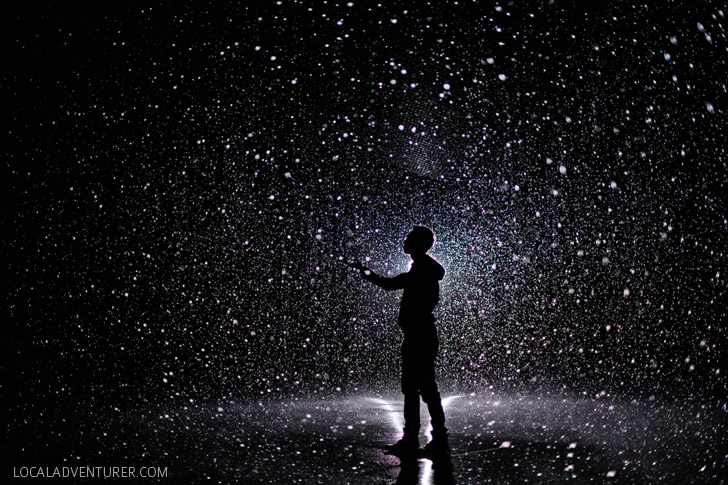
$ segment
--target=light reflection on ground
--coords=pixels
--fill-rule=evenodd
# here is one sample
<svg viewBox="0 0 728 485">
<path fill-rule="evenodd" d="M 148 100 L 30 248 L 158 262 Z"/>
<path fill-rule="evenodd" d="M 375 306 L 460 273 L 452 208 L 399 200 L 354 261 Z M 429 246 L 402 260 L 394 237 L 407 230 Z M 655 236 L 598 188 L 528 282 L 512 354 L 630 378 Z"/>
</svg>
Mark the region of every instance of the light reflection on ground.
<svg viewBox="0 0 728 485">
<path fill-rule="evenodd" d="M 97 409 L 68 420 L 67 425 L 84 433 L 59 433 L 55 445 L 48 436 L 38 436 L 34 446 L 27 446 L 24 458 L 43 456 L 57 463 L 158 465 L 169 467 L 170 477 L 184 477 L 186 481 L 207 481 L 223 483 L 418 483 L 559 483 L 563 482 L 626 483 L 719 483 L 726 470 L 726 408 L 721 404 L 583 398 L 578 396 L 530 393 L 498 394 L 491 392 L 447 397 L 443 400 L 450 430 L 452 474 L 450 478 L 424 457 L 409 465 L 384 453 L 383 446 L 399 439 L 402 428 L 402 401 L 400 395 L 362 395 L 331 398 L 288 398 L 246 403 L 227 401 L 190 404 L 172 409 L 152 409 L 99 414 Z M 427 427 L 422 426 L 421 445 L 429 439 Z M 423 405 L 423 425 L 428 413 Z"/>
</svg>

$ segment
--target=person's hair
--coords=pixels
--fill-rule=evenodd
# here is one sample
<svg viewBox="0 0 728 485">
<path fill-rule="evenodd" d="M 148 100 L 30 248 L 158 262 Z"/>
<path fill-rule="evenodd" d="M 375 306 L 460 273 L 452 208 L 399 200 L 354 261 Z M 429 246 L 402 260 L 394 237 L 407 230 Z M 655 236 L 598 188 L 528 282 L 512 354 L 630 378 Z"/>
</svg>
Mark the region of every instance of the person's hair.
<svg viewBox="0 0 728 485">
<path fill-rule="evenodd" d="M 433 231 L 429 228 L 425 226 L 419 225 L 415 225 L 410 233 L 412 237 L 415 241 L 416 246 L 424 252 L 428 251 L 433 247 L 436 240 L 436 237 Z"/>
</svg>

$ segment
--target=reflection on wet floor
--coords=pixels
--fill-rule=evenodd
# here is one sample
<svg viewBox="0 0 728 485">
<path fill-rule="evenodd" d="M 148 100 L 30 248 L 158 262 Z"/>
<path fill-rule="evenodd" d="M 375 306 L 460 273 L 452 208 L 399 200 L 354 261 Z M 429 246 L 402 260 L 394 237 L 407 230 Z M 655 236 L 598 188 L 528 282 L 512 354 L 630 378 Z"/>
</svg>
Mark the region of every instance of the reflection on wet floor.
<svg viewBox="0 0 728 485">
<path fill-rule="evenodd" d="M 400 460 L 402 469 L 398 477 L 398 483 L 409 483 L 432 484 L 434 480 L 433 467 L 434 460 L 422 457 L 418 457 L 408 461 L 404 460 Z M 402 432 L 404 426 L 403 419 L 402 407 L 397 408 L 388 401 L 380 398 L 369 398 L 371 402 L 375 403 L 388 413 L 387 416 L 391 424 L 394 434 L 396 435 Z M 442 399 L 442 406 L 447 414 L 451 402 L 461 396 L 450 396 Z M 425 442 L 429 442 L 432 438 L 432 426 L 427 425 L 424 430 Z M 441 465 L 445 467 L 449 465 L 443 459 Z M 428 416 L 426 411 L 422 410 L 421 415 Z M 449 455 L 442 458 L 449 459 Z"/>
<path fill-rule="evenodd" d="M 38 455 L 38 445 L 26 447 L 27 453 L 50 458 L 54 463 L 154 465 L 168 466 L 170 477 L 215 483 L 407 483 L 428 484 L 461 483 L 719 483 L 726 471 L 726 410 L 724 404 L 597 399 L 568 395 L 538 394 L 499 394 L 491 392 L 482 394 L 451 395 L 443 400 L 450 432 L 451 460 L 438 463 L 422 457 L 404 461 L 384 453 L 383 446 L 400 438 L 402 427 L 402 403 L 399 395 L 364 395 L 322 399 L 293 397 L 255 402 L 221 401 L 213 403 L 191 402 L 173 409 L 151 409 L 90 415 L 68 423 L 83 432 L 61 436 L 55 445 L 42 435 L 36 441 L 57 448 Z M 419 440 L 422 445 L 430 439 L 426 425 Z M 423 406 L 423 426 L 427 413 Z"/>
</svg>

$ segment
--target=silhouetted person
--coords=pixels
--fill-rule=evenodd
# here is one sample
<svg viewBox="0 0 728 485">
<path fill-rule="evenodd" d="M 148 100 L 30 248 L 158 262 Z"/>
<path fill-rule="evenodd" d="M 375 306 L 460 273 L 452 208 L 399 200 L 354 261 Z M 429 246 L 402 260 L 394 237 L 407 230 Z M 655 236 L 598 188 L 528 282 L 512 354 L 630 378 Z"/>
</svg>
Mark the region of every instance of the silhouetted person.
<svg viewBox="0 0 728 485">
<path fill-rule="evenodd" d="M 435 243 L 435 235 L 428 227 L 415 226 L 404 239 L 403 250 L 413 261 L 409 271 L 390 278 L 378 275 L 359 264 L 352 265 L 361 271 L 363 278 L 386 290 L 403 289 L 398 321 L 404 335 L 401 351 L 401 386 L 404 397 L 404 412 L 405 424 L 403 437 L 396 443 L 387 447 L 392 454 L 401 455 L 413 452 L 419 448 L 418 437 L 420 427 L 419 396 L 427 404 L 433 428 L 433 439 L 425 448 L 425 452 L 434 453 L 448 450 L 447 432 L 441 399 L 435 379 L 435 361 L 439 346 L 439 342 L 433 311 L 439 301 L 439 282 L 445 274 L 444 268 L 427 253 Z"/>
</svg>

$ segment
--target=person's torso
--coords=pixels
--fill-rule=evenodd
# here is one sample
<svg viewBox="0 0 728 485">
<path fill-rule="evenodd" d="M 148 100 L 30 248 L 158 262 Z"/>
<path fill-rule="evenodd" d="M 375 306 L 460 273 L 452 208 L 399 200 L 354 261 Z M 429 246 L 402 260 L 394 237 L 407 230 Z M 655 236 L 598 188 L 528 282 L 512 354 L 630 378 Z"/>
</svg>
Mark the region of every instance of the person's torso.
<svg viewBox="0 0 728 485">
<path fill-rule="evenodd" d="M 399 313 L 399 323 L 405 331 L 415 328 L 434 326 L 433 310 L 440 301 L 439 288 L 439 281 L 444 273 L 444 269 L 433 259 L 427 256 L 428 259 L 414 262 L 408 274 L 407 284 L 404 288 Z"/>
</svg>

